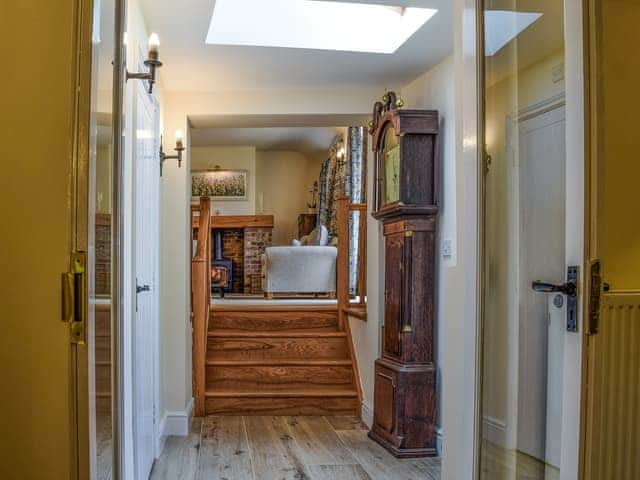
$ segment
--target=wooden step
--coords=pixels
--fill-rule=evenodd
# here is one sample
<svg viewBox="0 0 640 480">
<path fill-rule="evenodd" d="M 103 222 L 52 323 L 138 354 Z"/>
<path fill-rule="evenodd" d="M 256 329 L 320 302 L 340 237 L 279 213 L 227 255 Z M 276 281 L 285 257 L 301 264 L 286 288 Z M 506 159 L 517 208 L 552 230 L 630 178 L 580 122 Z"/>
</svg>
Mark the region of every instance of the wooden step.
<svg viewBox="0 0 640 480">
<path fill-rule="evenodd" d="M 301 308 L 293 310 L 289 307 L 285 310 L 262 307 L 250 310 L 212 310 L 209 325 L 210 331 L 224 329 L 252 332 L 265 331 L 279 331 L 284 330 L 294 332 L 328 332 L 337 330 L 338 318 L 337 309 L 333 307 L 329 308 Z"/>
<path fill-rule="evenodd" d="M 205 400 L 205 410 L 207 415 L 357 415 L 359 408 L 357 395 L 355 391 L 330 390 L 319 390 L 317 391 L 279 392 L 265 392 L 257 393 L 227 391 L 221 392 L 207 392 Z"/>
<path fill-rule="evenodd" d="M 352 361 L 347 358 L 337 358 L 333 359 L 329 358 L 324 359 L 288 358 L 277 358 L 275 359 L 238 360 L 233 360 L 217 359 L 207 360 L 206 365 L 223 367 L 228 366 L 290 366 L 352 366 Z"/>
<path fill-rule="evenodd" d="M 206 387 L 208 391 L 217 391 L 234 390 L 262 392 L 267 391 L 277 392 L 284 391 L 297 391 L 325 389 L 335 390 L 340 389 L 347 389 L 352 390 L 354 384 L 352 364 L 340 366 L 318 365 L 249 365 L 241 363 L 232 366 L 208 365 L 206 371 Z"/>
<path fill-rule="evenodd" d="M 229 338 L 316 338 L 320 337 L 325 338 L 346 338 L 346 332 L 303 332 L 283 330 L 284 331 L 260 331 L 252 332 L 241 330 L 235 330 L 215 329 L 208 332 L 208 337 Z"/>
<path fill-rule="evenodd" d="M 218 359 L 233 360 L 282 359 L 305 359 L 309 358 L 320 359 L 350 358 L 346 336 L 341 331 L 333 333 L 317 333 L 312 336 L 300 336 L 300 334 L 290 334 L 274 336 L 255 335 L 231 336 L 209 336 L 207 340 L 207 360 L 214 360 Z"/>
</svg>

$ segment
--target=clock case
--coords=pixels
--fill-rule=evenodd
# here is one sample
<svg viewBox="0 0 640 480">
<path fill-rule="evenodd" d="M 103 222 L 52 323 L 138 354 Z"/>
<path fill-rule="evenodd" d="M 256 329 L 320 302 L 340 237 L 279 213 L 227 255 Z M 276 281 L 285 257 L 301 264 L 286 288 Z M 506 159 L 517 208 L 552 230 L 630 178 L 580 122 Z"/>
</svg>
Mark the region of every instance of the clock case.
<svg viewBox="0 0 640 480">
<path fill-rule="evenodd" d="M 436 411 L 437 399 L 435 353 L 435 271 L 439 173 L 438 158 L 438 115 L 437 111 L 400 110 L 394 93 L 390 91 L 374 108 L 374 116 L 370 131 L 376 156 L 376 180 L 380 168 L 384 168 L 384 139 L 387 128 L 393 128 L 400 138 L 400 201 L 376 209 L 372 216 L 382 221 L 385 244 L 384 275 L 385 280 L 384 323 L 382 330 L 382 355 L 375 363 L 374 404 L 373 426 L 368 435 L 399 458 L 436 456 Z M 379 185 L 375 198 L 379 206 L 384 187 Z"/>
<path fill-rule="evenodd" d="M 373 119 L 369 126 L 375 158 L 375 173 L 373 217 L 382 220 L 386 218 L 407 215 L 434 214 L 438 213 L 439 187 L 439 168 L 438 161 L 439 141 L 438 137 L 439 125 L 438 112 L 431 110 L 404 110 L 396 107 L 400 104 L 394 92 L 388 92 L 384 98 L 384 102 L 375 102 L 373 113 Z M 384 182 L 384 141 L 388 128 L 393 129 L 397 137 L 400 151 L 399 201 L 385 205 L 383 198 L 385 191 Z"/>
</svg>

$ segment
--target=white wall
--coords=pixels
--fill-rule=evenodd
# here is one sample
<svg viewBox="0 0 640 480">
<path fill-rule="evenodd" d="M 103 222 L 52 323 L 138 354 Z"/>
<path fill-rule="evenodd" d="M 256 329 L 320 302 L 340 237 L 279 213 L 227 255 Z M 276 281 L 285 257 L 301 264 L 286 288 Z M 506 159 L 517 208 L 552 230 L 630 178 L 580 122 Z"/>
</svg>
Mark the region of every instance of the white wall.
<svg viewBox="0 0 640 480">
<path fill-rule="evenodd" d="M 293 151 L 257 151 L 257 183 L 256 187 L 257 199 L 257 208 L 261 213 L 274 215 L 273 245 L 290 245 L 293 238 L 298 238 L 297 227 L 298 214 L 307 213 L 307 203 L 310 199 L 309 191 L 314 180 L 318 180 L 320 172 L 321 163 L 301 153 Z"/>
<path fill-rule="evenodd" d="M 248 171 L 247 184 L 247 199 L 238 201 L 212 201 L 212 212 L 218 212 L 222 215 L 254 215 L 256 211 L 256 148 L 252 146 L 210 146 L 206 147 L 192 147 L 191 152 L 191 171 L 212 169 L 216 166 L 226 169 L 236 169 Z"/>
</svg>

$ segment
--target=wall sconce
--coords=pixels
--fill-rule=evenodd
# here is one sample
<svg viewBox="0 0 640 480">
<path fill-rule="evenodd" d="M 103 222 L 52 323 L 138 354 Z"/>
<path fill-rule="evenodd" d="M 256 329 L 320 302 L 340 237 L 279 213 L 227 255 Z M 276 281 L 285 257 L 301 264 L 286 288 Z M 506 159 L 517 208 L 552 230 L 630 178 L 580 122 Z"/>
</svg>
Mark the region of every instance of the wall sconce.
<svg viewBox="0 0 640 480">
<path fill-rule="evenodd" d="M 177 153 L 176 155 L 168 155 L 164 153 L 163 146 L 163 138 L 161 137 L 159 153 L 160 161 L 160 176 L 162 176 L 163 168 L 163 163 L 168 159 L 178 159 L 178 168 L 182 167 L 181 166 L 182 158 L 182 153 L 185 149 L 183 142 L 183 135 L 181 129 L 176 132 L 176 145 L 174 149 Z"/>
<path fill-rule="evenodd" d="M 132 79 L 147 80 L 149 84 L 148 89 L 150 95 L 153 91 L 153 86 L 156 80 L 156 69 L 162 66 L 162 62 L 159 61 L 159 39 L 157 33 L 152 33 L 149 38 L 148 45 L 148 58 L 144 61 L 144 65 L 148 67 L 148 72 L 131 73 L 127 71 L 126 74 L 126 80 Z"/>
</svg>

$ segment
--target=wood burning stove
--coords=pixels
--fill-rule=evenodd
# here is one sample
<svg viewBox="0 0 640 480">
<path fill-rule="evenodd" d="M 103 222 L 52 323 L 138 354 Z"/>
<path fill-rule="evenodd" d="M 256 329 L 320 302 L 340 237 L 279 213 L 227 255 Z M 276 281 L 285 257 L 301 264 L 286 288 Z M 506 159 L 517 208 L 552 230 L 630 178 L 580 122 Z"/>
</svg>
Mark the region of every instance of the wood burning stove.
<svg viewBox="0 0 640 480">
<path fill-rule="evenodd" d="M 225 292 L 231 292 L 232 288 L 233 272 L 233 265 L 232 260 L 223 257 L 222 240 L 222 230 L 214 230 L 214 242 L 213 246 L 214 250 L 212 257 L 211 274 L 211 289 L 213 294 L 217 289 L 220 293 L 221 297 L 223 297 Z"/>
</svg>

